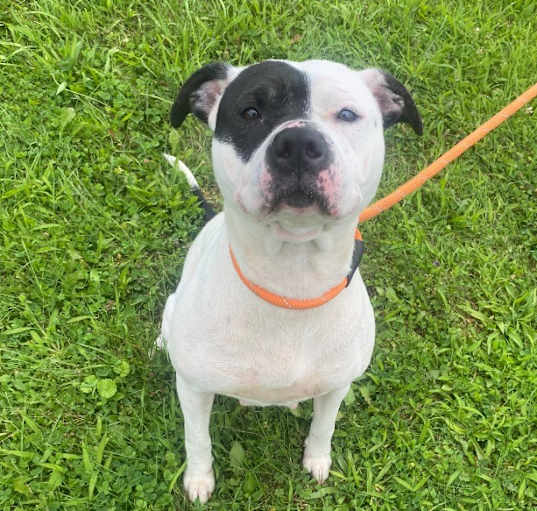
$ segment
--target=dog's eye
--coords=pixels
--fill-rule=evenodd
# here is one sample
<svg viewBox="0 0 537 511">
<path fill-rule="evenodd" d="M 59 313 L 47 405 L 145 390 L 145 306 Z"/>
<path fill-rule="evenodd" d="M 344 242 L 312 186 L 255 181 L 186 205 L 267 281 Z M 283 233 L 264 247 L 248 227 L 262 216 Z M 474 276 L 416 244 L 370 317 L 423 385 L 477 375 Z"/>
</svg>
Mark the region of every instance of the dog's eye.
<svg viewBox="0 0 537 511">
<path fill-rule="evenodd" d="M 348 122 L 354 122 L 360 118 L 360 116 L 352 111 L 352 110 L 346 108 L 341 110 L 340 110 L 338 114 L 337 113 L 337 118 L 343 121 Z"/>
<path fill-rule="evenodd" d="M 261 115 L 258 110 L 252 107 L 249 107 L 244 110 L 241 114 L 241 115 L 244 119 L 248 121 L 252 121 L 261 119 Z"/>
</svg>

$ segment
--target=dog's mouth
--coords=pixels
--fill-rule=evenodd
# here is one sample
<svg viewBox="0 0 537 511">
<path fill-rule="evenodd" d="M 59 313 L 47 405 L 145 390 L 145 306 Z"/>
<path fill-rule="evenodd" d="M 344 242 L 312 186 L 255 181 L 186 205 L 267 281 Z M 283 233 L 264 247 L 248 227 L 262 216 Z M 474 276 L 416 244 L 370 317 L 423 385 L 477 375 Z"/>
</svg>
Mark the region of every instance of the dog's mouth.
<svg viewBox="0 0 537 511">
<path fill-rule="evenodd" d="M 327 200 L 316 189 L 308 187 L 299 187 L 301 186 L 288 190 L 280 190 L 274 191 L 270 207 L 270 212 L 277 212 L 284 208 L 289 208 L 301 211 L 306 209 L 317 210 L 324 214 L 329 214 Z"/>
<path fill-rule="evenodd" d="M 281 199 L 280 203 L 294 208 L 304 208 L 312 205 L 316 202 L 316 198 L 314 193 L 310 191 L 295 190 Z"/>
</svg>

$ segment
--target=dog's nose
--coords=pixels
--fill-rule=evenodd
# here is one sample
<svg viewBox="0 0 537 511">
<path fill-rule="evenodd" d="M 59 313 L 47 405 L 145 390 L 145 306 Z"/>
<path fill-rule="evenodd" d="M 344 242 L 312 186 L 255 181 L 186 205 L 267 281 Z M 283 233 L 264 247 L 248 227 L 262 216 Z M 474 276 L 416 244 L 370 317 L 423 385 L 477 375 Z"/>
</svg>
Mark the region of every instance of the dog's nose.
<svg viewBox="0 0 537 511">
<path fill-rule="evenodd" d="M 317 130 L 307 127 L 294 127 L 284 129 L 276 135 L 267 152 L 268 164 L 271 169 L 280 171 L 285 173 L 290 172 L 317 172 L 327 167 L 329 163 L 330 156 L 330 151 L 325 139 Z"/>
</svg>

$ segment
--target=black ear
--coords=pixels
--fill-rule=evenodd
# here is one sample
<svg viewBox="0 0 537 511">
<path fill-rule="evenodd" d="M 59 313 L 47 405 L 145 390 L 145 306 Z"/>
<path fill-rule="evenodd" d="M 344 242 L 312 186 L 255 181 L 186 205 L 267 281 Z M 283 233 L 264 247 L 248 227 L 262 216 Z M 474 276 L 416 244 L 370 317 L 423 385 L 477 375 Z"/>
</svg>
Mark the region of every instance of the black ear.
<svg viewBox="0 0 537 511">
<path fill-rule="evenodd" d="M 364 80 L 376 99 L 382 114 L 383 118 L 384 129 L 388 128 L 393 125 L 399 122 L 409 123 L 418 135 L 422 135 L 423 131 L 423 126 L 421 118 L 413 99 L 408 91 L 400 82 L 387 72 L 377 69 L 367 69 L 361 72 Z"/>
<path fill-rule="evenodd" d="M 179 127 L 190 112 L 207 124 L 210 112 L 223 92 L 228 83 L 229 71 L 233 68 L 225 63 L 216 62 L 204 66 L 192 74 L 182 86 L 179 91 L 170 112 L 170 122 L 174 128 Z"/>
</svg>

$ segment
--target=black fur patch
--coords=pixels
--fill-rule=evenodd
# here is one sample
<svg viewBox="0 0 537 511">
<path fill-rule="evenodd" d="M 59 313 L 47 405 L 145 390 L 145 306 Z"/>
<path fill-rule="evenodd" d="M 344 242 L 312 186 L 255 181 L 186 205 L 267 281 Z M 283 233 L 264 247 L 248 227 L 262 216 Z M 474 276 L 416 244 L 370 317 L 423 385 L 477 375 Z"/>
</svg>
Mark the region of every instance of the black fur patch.
<svg viewBox="0 0 537 511">
<path fill-rule="evenodd" d="M 305 74 L 285 62 L 267 61 L 246 68 L 232 81 L 226 89 L 220 103 L 216 121 L 215 135 L 216 139 L 231 143 L 243 161 L 248 161 L 255 149 L 259 147 L 276 126 L 288 120 L 307 118 L 309 105 L 310 89 Z M 244 113 L 250 109 L 254 109 L 259 113 L 259 117 L 249 119 Z"/>
</svg>

